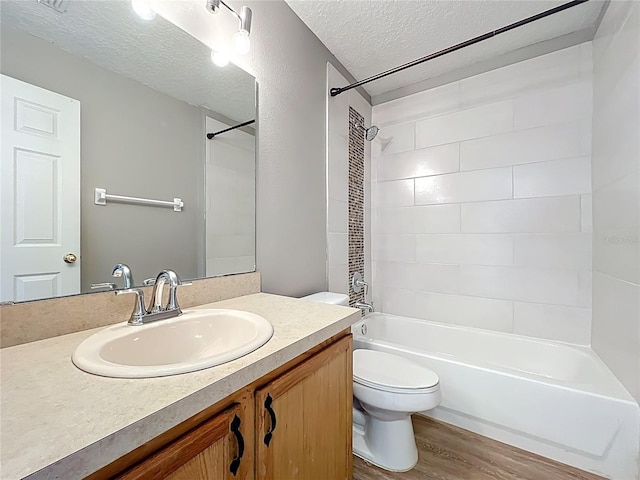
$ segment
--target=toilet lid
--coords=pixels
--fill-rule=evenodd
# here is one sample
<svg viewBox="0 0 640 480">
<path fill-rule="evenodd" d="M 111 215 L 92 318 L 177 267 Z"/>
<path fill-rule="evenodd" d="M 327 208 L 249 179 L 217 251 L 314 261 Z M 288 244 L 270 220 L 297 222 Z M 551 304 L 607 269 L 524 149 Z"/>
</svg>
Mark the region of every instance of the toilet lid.
<svg viewBox="0 0 640 480">
<path fill-rule="evenodd" d="M 318 292 L 301 298 L 302 299 L 321 303 L 338 305 L 349 306 L 349 298 L 347 295 L 330 292 Z"/>
<path fill-rule="evenodd" d="M 393 391 L 399 390 L 414 391 L 432 389 L 439 384 L 439 378 L 435 372 L 409 359 L 385 352 L 362 349 L 353 350 L 353 376 L 355 382 L 375 388 Z"/>
</svg>

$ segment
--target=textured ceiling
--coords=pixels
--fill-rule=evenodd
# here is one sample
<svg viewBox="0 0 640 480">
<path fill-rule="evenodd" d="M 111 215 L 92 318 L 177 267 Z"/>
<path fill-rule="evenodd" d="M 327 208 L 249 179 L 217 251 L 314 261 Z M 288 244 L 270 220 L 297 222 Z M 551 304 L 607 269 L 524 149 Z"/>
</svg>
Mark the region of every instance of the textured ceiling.
<svg viewBox="0 0 640 480">
<path fill-rule="evenodd" d="M 564 3 L 557 0 L 384 0 L 286 0 L 292 9 L 319 38 L 356 79 L 360 80 L 512 23 Z M 364 86 L 370 95 L 374 96 L 455 71 L 522 48 L 579 31 L 592 30 L 598 20 L 604 1 L 593 0 L 469 47 L 373 82 Z"/>
<path fill-rule="evenodd" d="M 33 0 L 2 0 L 0 14 L 1 27 L 7 26 L 21 30 L 53 43 L 66 51 L 85 58 L 105 68 L 138 81 L 154 89 L 196 106 L 204 106 L 233 120 L 242 121 L 255 118 L 255 84 L 252 76 L 232 64 L 222 68 L 214 66 L 210 60 L 210 49 L 160 16 L 148 22 L 140 19 L 134 14 L 128 1 L 98 1 L 71 0 L 66 11 L 62 14 Z"/>
</svg>

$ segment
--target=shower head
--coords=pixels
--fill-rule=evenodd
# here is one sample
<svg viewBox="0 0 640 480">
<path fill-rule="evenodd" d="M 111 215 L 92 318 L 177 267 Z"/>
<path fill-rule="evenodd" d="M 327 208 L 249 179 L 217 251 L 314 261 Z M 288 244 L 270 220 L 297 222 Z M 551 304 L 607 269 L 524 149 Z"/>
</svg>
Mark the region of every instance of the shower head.
<svg viewBox="0 0 640 480">
<path fill-rule="evenodd" d="M 355 123 L 354 126 L 364 131 L 365 135 L 365 139 L 368 141 L 372 141 L 375 138 L 379 131 L 379 129 L 377 126 L 373 125 L 371 127 L 367 128 L 359 123 Z"/>
<path fill-rule="evenodd" d="M 366 140 L 371 141 L 375 138 L 378 133 L 379 129 L 377 126 L 373 125 L 370 127 L 365 129 L 365 136 Z"/>
</svg>

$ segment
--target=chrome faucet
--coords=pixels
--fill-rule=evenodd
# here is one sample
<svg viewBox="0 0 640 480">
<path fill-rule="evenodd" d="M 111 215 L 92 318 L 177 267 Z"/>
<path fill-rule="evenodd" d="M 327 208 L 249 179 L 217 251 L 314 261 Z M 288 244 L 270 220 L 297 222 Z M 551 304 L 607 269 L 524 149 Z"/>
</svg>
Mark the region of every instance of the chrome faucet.
<svg viewBox="0 0 640 480">
<path fill-rule="evenodd" d="M 114 267 L 112 272 L 112 276 L 118 278 L 123 276 L 124 284 L 124 289 L 131 289 L 133 286 L 133 278 L 131 270 L 129 266 L 123 263 L 119 263 Z"/>
<path fill-rule="evenodd" d="M 182 282 L 176 273 L 171 270 L 162 270 L 156 278 L 149 307 L 145 309 L 144 293 L 142 289 L 136 288 L 131 288 L 115 292 L 116 295 L 127 294 L 136 294 L 136 301 L 133 311 L 128 321 L 128 325 L 141 325 L 155 321 L 165 319 L 176 317 L 182 314 L 177 297 L 177 287 L 191 285 L 191 283 Z M 162 304 L 162 295 L 165 284 L 169 284 L 169 299 L 165 307 Z"/>
<path fill-rule="evenodd" d="M 178 286 L 182 284 L 177 274 L 171 270 L 162 270 L 157 276 L 155 281 L 148 313 L 157 313 L 166 310 L 180 310 L 177 299 L 176 291 Z M 168 284 L 170 289 L 169 298 L 166 308 L 163 308 L 162 303 L 162 299 L 164 284 Z"/>
<path fill-rule="evenodd" d="M 373 313 L 374 312 L 374 308 L 373 303 L 369 304 L 370 303 L 359 302 L 355 302 L 354 304 L 354 308 L 359 308 L 365 310 L 365 309 L 368 310 L 369 313 Z"/>
</svg>

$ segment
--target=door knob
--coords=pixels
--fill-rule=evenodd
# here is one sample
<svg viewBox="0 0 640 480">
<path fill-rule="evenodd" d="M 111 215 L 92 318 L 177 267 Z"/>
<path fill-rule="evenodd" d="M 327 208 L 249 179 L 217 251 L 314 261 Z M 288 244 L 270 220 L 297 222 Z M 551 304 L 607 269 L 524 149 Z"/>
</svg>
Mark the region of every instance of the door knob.
<svg viewBox="0 0 640 480">
<path fill-rule="evenodd" d="M 71 253 L 67 254 L 63 257 L 64 262 L 70 264 L 74 263 L 77 261 L 77 257 L 75 254 Z"/>
</svg>

